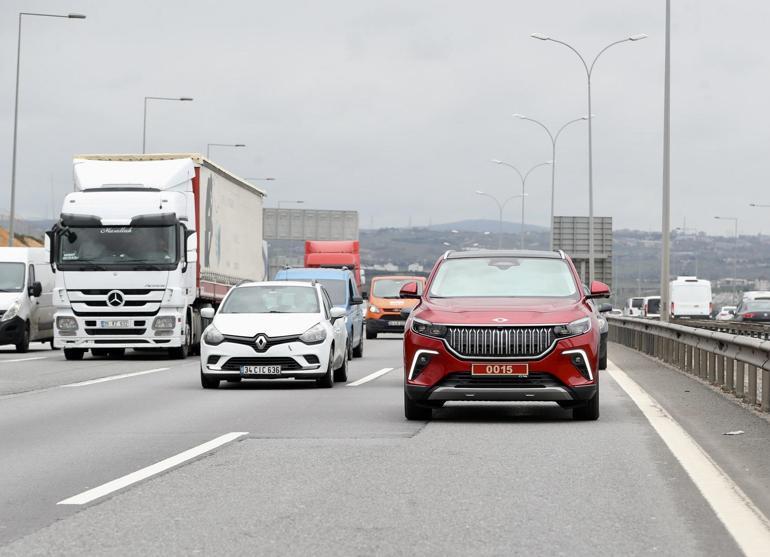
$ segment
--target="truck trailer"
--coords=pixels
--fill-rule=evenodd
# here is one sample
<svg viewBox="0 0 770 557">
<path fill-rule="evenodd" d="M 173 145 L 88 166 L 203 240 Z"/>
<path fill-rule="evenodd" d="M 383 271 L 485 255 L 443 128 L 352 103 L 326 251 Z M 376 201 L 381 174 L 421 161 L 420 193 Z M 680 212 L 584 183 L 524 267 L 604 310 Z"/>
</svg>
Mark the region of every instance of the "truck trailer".
<svg viewBox="0 0 770 557">
<path fill-rule="evenodd" d="M 51 266 L 55 273 L 54 301 L 55 313 L 54 346 L 63 349 L 67 359 L 81 359 L 86 351 L 112 357 L 121 356 L 127 348 L 167 350 L 172 357 L 183 358 L 197 349 L 204 326 L 199 309 L 218 305 L 232 285 L 248 280 L 265 279 L 262 234 L 263 191 L 198 154 L 149 154 L 145 155 L 78 155 L 74 160 L 75 192 L 66 195 L 59 220 L 48 233 Z"/>
</svg>

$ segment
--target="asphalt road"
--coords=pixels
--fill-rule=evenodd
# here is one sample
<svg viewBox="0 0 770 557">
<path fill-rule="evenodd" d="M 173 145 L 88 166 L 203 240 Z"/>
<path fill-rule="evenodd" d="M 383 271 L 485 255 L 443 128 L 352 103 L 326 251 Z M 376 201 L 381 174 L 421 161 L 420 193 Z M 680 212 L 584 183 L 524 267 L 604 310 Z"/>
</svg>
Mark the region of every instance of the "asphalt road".
<svg viewBox="0 0 770 557">
<path fill-rule="evenodd" d="M 569 412 L 550 404 L 514 405 L 459 403 L 435 412 L 433 422 L 408 422 L 403 418 L 399 337 L 367 341 L 365 358 L 352 361 L 349 384 L 389 367 L 394 369 L 364 383 L 325 390 L 290 382 L 228 384 L 214 392 L 199 387 L 197 359 L 177 361 L 132 354 L 123 360 L 65 361 L 62 354 L 37 345 L 28 355 L 0 352 L 0 555 L 247 554 L 334 555 L 437 553 L 495 555 L 528 554 L 581 555 L 740 555 L 738 545 L 680 463 L 637 406 L 608 372 L 601 377 L 602 417 L 598 422 L 572 422 Z M 770 513 L 767 491 L 770 424 L 689 378 L 614 345 L 609 357 L 673 415 L 766 515 Z M 64 500 L 232 432 L 249 433 L 171 470 L 84 505 L 56 505 Z M 746 436 L 722 437 L 722 428 L 746 429 Z M 98 382 L 89 381 L 139 372 L 147 373 Z"/>
</svg>

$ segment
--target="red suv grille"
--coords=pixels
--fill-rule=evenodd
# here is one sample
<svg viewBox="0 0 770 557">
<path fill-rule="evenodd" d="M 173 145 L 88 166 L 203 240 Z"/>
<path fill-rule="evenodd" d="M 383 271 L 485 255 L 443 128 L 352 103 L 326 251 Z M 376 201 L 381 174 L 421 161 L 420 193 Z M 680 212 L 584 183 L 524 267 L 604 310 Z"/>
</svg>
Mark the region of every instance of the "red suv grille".
<svg viewBox="0 0 770 557">
<path fill-rule="evenodd" d="M 541 356 L 550 349 L 554 341 L 553 327 L 455 327 L 449 326 L 447 332 L 446 339 L 450 347 L 459 355 L 465 357 L 500 358 L 525 357 L 529 358 Z"/>
</svg>

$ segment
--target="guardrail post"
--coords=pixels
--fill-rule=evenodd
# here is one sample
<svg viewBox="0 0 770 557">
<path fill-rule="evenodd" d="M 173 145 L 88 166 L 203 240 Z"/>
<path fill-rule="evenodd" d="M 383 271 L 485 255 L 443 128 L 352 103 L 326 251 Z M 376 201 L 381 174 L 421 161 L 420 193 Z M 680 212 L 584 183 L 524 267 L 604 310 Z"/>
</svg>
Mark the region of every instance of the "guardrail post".
<svg viewBox="0 0 770 557">
<path fill-rule="evenodd" d="M 706 360 L 706 353 L 704 349 L 698 348 L 697 351 L 698 358 L 697 359 L 697 369 L 696 376 L 703 379 L 706 375 L 706 369 L 707 365 Z"/>
<path fill-rule="evenodd" d="M 734 392 L 734 372 L 735 360 L 732 358 L 726 358 L 725 377 L 725 382 L 723 390 L 730 393 Z"/>
<path fill-rule="evenodd" d="M 736 367 L 735 390 L 735 396 L 738 398 L 744 398 L 745 390 L 745 366 L 744 362 L 736 361 Z"/>
<path fill-rule="evenodd" d="M 708 352 L 708 364 L 707 379 L 710 384 L 715 384 L 715 369 L 716 355 L 712 352 Z"/>
<path fill-rule="evenodd" d="M 679 359 L 678 364 L 680 369 L 686 372 L 686 346 L 683 342 L 679 342 Z"/>
<path fill-rule="evenodd" d="M 717 355 L 716 360 L 716 384 L 724 386 L 725 382 L 725 357 L 722 355 Z"/>
<path fill-rule="evenodd" d="M 757 367 L 753 365 L 748 365 L 748 384 L 747 403 L 751 405 L 756 405 L 757 401 Z"/>
<path fill-rule="evenodd" d="M 770 412 L 770 370 L 762 369 L 762 381 L 761 410 L 765 412 Z"/>
</svg>

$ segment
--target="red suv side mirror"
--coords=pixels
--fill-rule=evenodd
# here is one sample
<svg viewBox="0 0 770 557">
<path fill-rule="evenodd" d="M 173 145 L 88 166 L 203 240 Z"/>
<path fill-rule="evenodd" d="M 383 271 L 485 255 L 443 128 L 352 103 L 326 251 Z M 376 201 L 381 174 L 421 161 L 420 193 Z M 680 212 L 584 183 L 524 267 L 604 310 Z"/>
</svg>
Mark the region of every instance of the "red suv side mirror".
<svg viewBox="0 0 770 557">
<path fill-rule="evenodd" d="M 418 286 L 417 282 L 408 282 L 403 285 L 400 290 L 399 294 L 400 298 L 409 299 L 419 299 L 420 295 L 418 292 Z"/>
<path fill-rule="evenodd" d="M 605 283 L 598 281 L 592 281 L 590 287 L 590 294 L 587 298 L 606 298 L 610 297 L 610 288 Z"/>
</svg>

